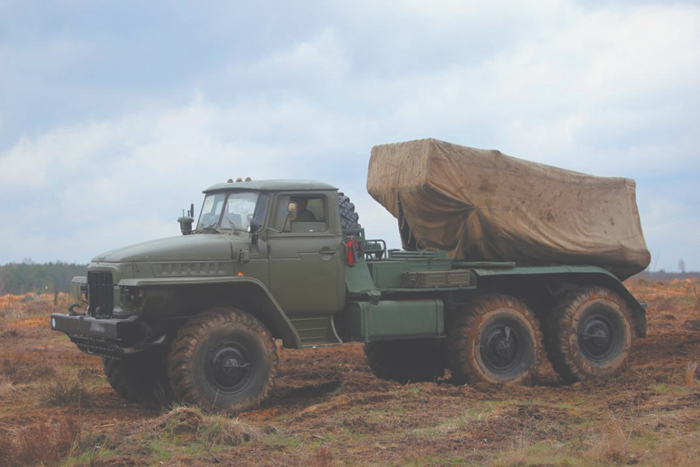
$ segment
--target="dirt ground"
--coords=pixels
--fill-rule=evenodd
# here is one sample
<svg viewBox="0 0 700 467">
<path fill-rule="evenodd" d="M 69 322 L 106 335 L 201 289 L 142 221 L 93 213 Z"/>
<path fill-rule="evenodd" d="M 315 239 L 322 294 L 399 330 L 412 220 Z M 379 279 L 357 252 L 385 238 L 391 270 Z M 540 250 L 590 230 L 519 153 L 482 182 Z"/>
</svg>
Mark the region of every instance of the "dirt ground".
<svg viewBox="0 0 700 467">
<path fill-rule="evenodd" d="M 361 344 L 304 350 L 283 350 L 274 395 L 259 409 L 233 417 L 210 416 L 184 407 L 171 412 L 124 402 L 111 390 L 102 374 L 101 359 L 83 354 L 64 336 L 50 331 L 48 313 L 66 308 L 68 298 L 39 297 L 22 303 L 21 297 L 0 303 L 0 465 L 82 465 L 89 466 L 192 465 L 519 465 L 700 465 L 700 369 L 700 281 L 686 280 L 666 283 L 635 280 L 627 284 L 635 296 L 648 304 L 648 338 L 635 340 L 629 369 L 621 377 L 607 383 L 563 385 L 546 361 L 539 370 L 539 381 L 531 387 L 458 386 L 445 382 L 402 385 L 376 379 L 365 363 Z"/>
</svg>

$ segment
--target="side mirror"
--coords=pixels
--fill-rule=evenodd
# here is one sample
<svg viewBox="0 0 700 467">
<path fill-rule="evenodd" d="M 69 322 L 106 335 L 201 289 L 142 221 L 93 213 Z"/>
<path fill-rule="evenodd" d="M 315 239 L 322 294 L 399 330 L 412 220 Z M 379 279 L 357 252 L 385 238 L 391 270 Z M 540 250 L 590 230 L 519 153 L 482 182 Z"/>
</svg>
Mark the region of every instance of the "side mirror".
<svg viewBox="0 0 700 467">
<path fill-rule="evenodd" d="M 180 224 L 181 233 L 184 235 L 188 235 L 192 233 L 192 225 L 194 221 L 195 220 L 191 217 L 187 216 L 183 216 L 177 219 Z"/>
<path fill-rule="evenodd" d="M 286 231 L 287 227 L 288 224 L 290 220 L 293 221 L 295 220 L 297 216 L 298 208 L 297 203 L 293 201 L 291 201 L 290 203 L 289 201 L 287 213 L 284 224 L 283 223 L 282 231 Z"/>
<path fill-rule="evenodd" d="M 289 203 L 288 208 L 288 219 L 292 221 L 296 219 L 298 210 L 298 207 L 296 202 L 293 201 Z"/>
<path fill-rule="evenodd" d="M 257 219 L 251 219 L 250 222 L 250 232 L 252 233 L 256 233 L 260 230 L 261 226 Z"/>
<path fill-rule="evenodd" d="M 184 235 L 188 235 L 192 233 L 192 225 L 194 221 L 194 204 L 192 203 L 190 207 L 185 216 L 184 209 L 183 212 L 183 216 L 177 219 L 180 224 L 181 233 Z"/>
</svg>

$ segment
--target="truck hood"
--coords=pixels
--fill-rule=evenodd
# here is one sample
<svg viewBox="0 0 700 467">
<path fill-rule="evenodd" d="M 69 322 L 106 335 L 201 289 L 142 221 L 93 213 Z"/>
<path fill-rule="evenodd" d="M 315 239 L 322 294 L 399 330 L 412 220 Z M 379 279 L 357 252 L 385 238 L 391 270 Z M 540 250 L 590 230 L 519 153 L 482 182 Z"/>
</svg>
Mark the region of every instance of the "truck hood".
<svg viewBox="0 0 700 467">
<path fill-rule="evenodd" d="M 233 250 L 236 246 L 233 242 L 244 244 L 244 240 L 227 235 L 209 234 L 195 234 L 190 235 L 164 238 L 145 242 L 117 249 L 98 255 L 91 260 L 95 262 L 119 262 L 142 261 L 207 261 L 228 260 L 232 258 Z"/>
</svg>

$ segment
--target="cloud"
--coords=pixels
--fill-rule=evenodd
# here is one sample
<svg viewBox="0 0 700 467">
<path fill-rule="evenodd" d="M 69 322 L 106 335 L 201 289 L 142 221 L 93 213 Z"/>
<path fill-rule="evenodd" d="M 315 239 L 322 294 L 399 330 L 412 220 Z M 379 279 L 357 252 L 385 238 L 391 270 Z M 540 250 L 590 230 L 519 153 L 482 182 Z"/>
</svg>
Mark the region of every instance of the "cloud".
<svg viewBox="0 0 700 467">
<path fill-rule="evenodd" d="M 572 21 L 547 26 L 536 36 L 479 64 L 460 63 L 458 56 L 451 68 L 433 70 L 391 81 L 395 125 L 417 132 L 444 133 L 457 140 L 486 132 L 486 140 L 499 142 L 506 152 L 554 164 L 577 160 L 573 168 L 599 173 L 600 166 L 610 165 L 612 155 L 618 170 L 637 163 L 641 154 L 646 160 L 633 173 L 644 167 L 651 171 L 664 170 L 697 161 L 693 149 L 668 136 L 674 126 L 686 126 L 690 115 L 697 117 L 700 100 L 690 91 L 700 78 L 700 9 L 688 6 L 667 9 L 653 5 L 623 14 L 617 11 L 583 12 Z M 676 164 L 661 163 L 658 154 L 663 150 Z M 687 133 L 693 139 L 698 142 L 697 133 Z M 375 88 L 390 87 L 386 82 Z"/>
<path fill-rule="evenodd" d="M 238 176 L 252 176 L 256 178 L 308 178 L 327 179 L 328 165 L 337 164 L 333 152 L 345 139 L 348 147 L 356 130 L 340 116 L 332 114 L 301 100 L 291 99 L 274 103 L 263 101 L 248 101 L 232 107 L 221 107 L 198 96 L 188 105 L 144 114 L 130 115 L 114 121 L 106 121 L 59 129 L 33 139 L 24 138 L 0 158 L 0 195 L 14 198 L 18 204 L 11 208 L 9 223 L 16 231 L 34 232 L 29 236 L 0 233 L 3 243 L 13 245 L 13 251 L 5 250 L 0 261 L 18 260 L 25 257 L 42 260 L 36 245 L 72 245 L 61 250 L 84 260 L 103 250 L 148 239 L 148 235 L 165 236 L 177 234 L 179 229 L 174 221 L 182 207 L 200 203 L 202 189 Z M 86 242 L 81 232 L 99 232 L 98 239 Z M 17 214 L 27 210 L 33 213 L 29 216 Z M 51 218 L 51 228 L 46 228 L 46 221 Z M 124 230 L 124 224 L 136 228 Z M 141 224 L 150 228 L 140 229 Z"/>
<path fill-rule="evenodd" d="M 698 259 L 700 255 L 700 246 L 697 241 L 700 230 L 700 221 L 690 207 L 686 204 L 673 199 L 665 198 L 660 198 L 649 203 L 642 213 L 645 223 L 645 233 L 652 258 L 651 268 L 655 270 L 662 269 L 669 271 L 676 271 L 679 260 L 684 260 L 689 270 L 698 270 Z"/>
</svg>

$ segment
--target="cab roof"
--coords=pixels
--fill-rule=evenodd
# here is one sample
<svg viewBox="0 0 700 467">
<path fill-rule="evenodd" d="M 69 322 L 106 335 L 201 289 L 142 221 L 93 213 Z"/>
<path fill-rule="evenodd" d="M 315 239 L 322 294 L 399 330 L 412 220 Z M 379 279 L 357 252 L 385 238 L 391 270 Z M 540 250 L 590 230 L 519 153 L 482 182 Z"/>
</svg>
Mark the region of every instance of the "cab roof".
<svg viewBox="0 0 700 467">
<path fill-rule="evenodd" d="M 215 184 L 203 191 L 205 193 L 228 190 L 247 190 L 270 191 L 294 191 L 337 190 L 337 188 L 329 184 L 312 180 L 297 180 L 278 179 L 274 180 L 259 180 L 235 182 L 230 182 Z"/>
</svg>

